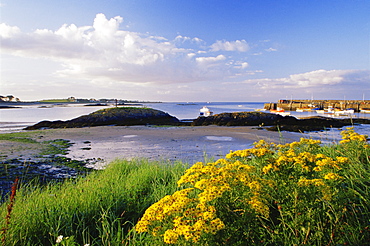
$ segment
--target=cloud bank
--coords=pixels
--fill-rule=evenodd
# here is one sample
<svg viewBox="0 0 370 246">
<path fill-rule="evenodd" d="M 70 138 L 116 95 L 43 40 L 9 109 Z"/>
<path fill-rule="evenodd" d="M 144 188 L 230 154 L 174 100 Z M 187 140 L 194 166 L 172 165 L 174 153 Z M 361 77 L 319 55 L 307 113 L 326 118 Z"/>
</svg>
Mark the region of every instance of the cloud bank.
<svg viewBox="0 0 370 246">
<path fill-rule="evenodd" d="M 249 50 L 249 46 L 245 40 L 238 40 L 233 42 L 225 41 L 218 41 L 215 43 L 211 45 L 211 50 L 214 51 L 218 51 L 222 50 L 227 51 L 234 51 L 245 52 Z"/>
<path fill-rule="evenodd" d="M 247 62 L 238 60 L 231 55 L 226 56 L 219 52 L 228 51 L 246 52 L 250 48 L 245 40 L 227 41 L 219 41 L 207 47 L 204 41 L 198 38 L 193 38 L 178 36 L 171 41 L 163 37 L 151 36 L 119 29 L 124 18 L 118 16 L 108 20 L 104 14 L 97 14 L 91 26 L 83 26 L 79 27 L 73 24 L 65 24 L 55 31 L 44 29 L 38 29 L 31 33 L 24 33 L 17 27 L 0 24 L 0 35 L 3 51 L 18 56 L 49 59 L 63 64 L 64 69 L 55 72 L 56 76 L 92 79 L 96 80 L 100 79 L 119 82 L 129 82 L 142 83 L 153 82 L 161 84 L 170 83 L 179 83 L 215 80 L 220 81 L 234 75 L 243 75 L 243 71 L 247 66 Z"/>
<path fill-rule="evenodd" d="M 308 99 L 314 96 L 317 99 L 342 99 L 344 98 L 361 100 L 363 95 L 370 96 L 370 70 L 327 70 L 321 69 L 305 73 L 295 74 L 282 78 L 272 78 L 250 79 L 239 82 L 225 83 L 231 87 L 239 88 L 239 90 L 253 90 L 255 94 L 251 95 L 255 100 L 259 98 L 269 98 L 273 97 L 276 100 L 283 98 Z"/>
<path fill-rule="evenodd" d="M 176 101 L 180 100 L 231 101 L 268 101 L 293 96 L 297 98 L 306 98 L 313 94 L 323 99 L 340 98 L 349 94 L 361 97 L 363 92 L 370 96 L 370 70 L 328 70 L 320 69 L 310 72 L 293 74 L 280 78 L 264 78 L 264 72 L 261 66 L 261 54 L 272 55 L 279 53 L 277 48 L 270 47 L 270 40 L 264 40 L 252 45 L 243 39 L 230 41 L 218 40 L 210 44 L 200 38 L 178 35 L 171 40 L 165 37 L 139 33 L 122 29 L 123 18 L 119 16 L 109 19 L 103 14 L 97 14 L 90 26 L 77 26 L 73 24 L 64 24 L 57 30 L 39 29 L 28 33 L 24 32 L 18 27 L 0 23 L 1 52 L 5 54 L 3 60 L 14 66 L 2 73 L 2 90 L 6 90 L 10 93 L 17 94 L 17 90 L 28 96 L 38 93 L 40 98 L 52 92 L 54 97 L 73 96 L 99 97 L 103 93 L 121 98 Z M 22 63 L 12 58 L 24 57 Z M 34 58 L 39 60 L 31 65 Z M 48 71 L 53 71 L 51 77 Z M 78 91 L 82 95 L 75 95 Z M 54 63 L 45 64 L 50 61 Z"/>
<path fill-rule="evenodd" d="M 291 89 L 320 88 L 320 87 L 325 88 L 329 86 L 364 86 L 369 85 L 370 74 L 370 70 L 325 70 L 321 69 L 305 73 L 291 75 L 285 78 L 269 79 L 268 78 L 262 79 L 246 80 L 242 83 L 252 84 L 256 84 L 262 89 Z"/>
</svg>

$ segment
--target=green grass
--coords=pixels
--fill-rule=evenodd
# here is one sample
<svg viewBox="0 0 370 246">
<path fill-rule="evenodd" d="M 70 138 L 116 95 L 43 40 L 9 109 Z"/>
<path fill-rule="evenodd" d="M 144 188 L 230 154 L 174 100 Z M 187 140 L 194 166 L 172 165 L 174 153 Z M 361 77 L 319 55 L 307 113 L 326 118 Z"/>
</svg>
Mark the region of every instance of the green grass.
<svg viewBox="0 0 370 246">
<path fill-rule="evenodd" d="M 39 101 L 41 103 L 71 103 L 71 101 L 67 99 L 47 99 Z"/>
<path fill-rule="evenodd" d="M 144 160 L 136 160 L 134 161 L 116 161 L 110 164 L 108 168 L 102 171 L 91 173 L 85 178 L 67 181 L 62 184 L 56 184 L 41 188 L 32 183 L 18 191 L 14 208 L 11 215 L 11 223 L 5 235 L 5 245 L 53 245 L 60 234 L 67 238 L 73 236 L 73 241 L 81 245 L 87 244 L 94 245 L 122 245 L 121 242 L 129 243 L 134 233 L 131 228 L 142 215 L 146 208 L 164 196 L 172 193 L 177 189 L 176 182 L 187 167 L 181 163 L 175 164 L 155 163 Z M 1 208 L 1 217 L 5 219 L 6 211 L 4 203 Z M 5 227 L 4 221 L 1 222 L 0 229 Z"/>
<path fill-rule="evenodd" d="M 18 150 L 28 148 L 33 150 L 34 157 L 49 156 L 53 157 L 57 155 L 67 155 L 68 149 L 71 145 L 70 141 L 62 139 L 58 139 L 43 141 L 40 140 L 38 136 L 43 133 L 40 131 L 34 131 L 32 132 L 24 132 L 12 133 L 0 134 L 0 141 L 12 142 L 26 144 L 24 145 L 20 145 Z M 4 160 L 6 157 L 6 153 L 1 153 L 4 155 L 3 158 Z M 12 151 L 17 151 L 16 149 Z"/>
<path fill-rule="evenodd" d="M 67 180 L 63 183 L 40 186 L 34 183 L 21 187 L 16 194 L 11 213 L 7 212 L 8 201 L 0 206 L 0 217 L 4 218 L 10 214 L 11 218 L 0 222 L 0 228 L 4 228 L 2 236 L 4 245 L 169 245 L 163 241 L 171 242 L 175 245 L 365 245 L 370 245 L 370 145 L 357 135 L 351 133 L 348 138 L 348 142 L 324 146 L 315 141 L 307 140 L 281 145 L 260 142 L 249 150 L 232 152 L 220 160 L 198 163 L 190 168 L 187 164 L 139 159 L 130 161 L 118 160 L 111 163 L 105 170 L 94 172 L 75 180 Z M 56 243 L 58 236 L 63 236 L 60 244 Z M 204 224 L 200 227 L 195 227 L 200 222 Z M 191 192 L 183 192 L 190 188 Z"/>
<path fill-rule="evenodd" d="M 0 140 L 7 141 L 11 141 L 23 143 L 29 143 L 34 144 L 38 143 L 37 141 L 31 138 L 30 139 L 30 135 L 26 133 L 8 133 L 4 134 L 0 134 Z"/>
<path fill-rule="evenodd" d="M 41 143 L 45 146 L 39 155 L 56 155 L 58 154 L 65 155 L 68 153 L 68 149 L 71 145 L 70 141 L 62 139 L 57 139 L 53 140 L 44 141 Z"/>
</svg>

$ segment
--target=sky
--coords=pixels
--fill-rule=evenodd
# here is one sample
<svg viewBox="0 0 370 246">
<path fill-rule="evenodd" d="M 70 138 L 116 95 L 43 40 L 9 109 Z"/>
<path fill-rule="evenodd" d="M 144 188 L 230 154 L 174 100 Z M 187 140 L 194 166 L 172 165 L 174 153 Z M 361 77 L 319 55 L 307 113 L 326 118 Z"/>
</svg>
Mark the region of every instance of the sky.
<svg viewBox="0 0 370 246">
<path fill-rule="evenodd" d="M 211 0 L 66 0 L 60 1 L 38 0 L 0 0 L 0 39 L 1 43 L 0 96 L 12 95 L 24 101 L 59 98 L 111 98 L 146 101 L 201 102 L 275 102 L 280 99 L 311 99 L 370 100 L 370 0 Z"/>
</svg>

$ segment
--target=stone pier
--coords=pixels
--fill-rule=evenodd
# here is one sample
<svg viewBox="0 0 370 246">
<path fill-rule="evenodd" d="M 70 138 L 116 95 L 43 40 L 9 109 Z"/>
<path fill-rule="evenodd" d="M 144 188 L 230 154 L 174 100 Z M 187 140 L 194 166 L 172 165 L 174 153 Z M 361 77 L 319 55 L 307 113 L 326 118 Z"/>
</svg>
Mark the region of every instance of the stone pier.
<svg viewBox="0 0 370 246">
<path fill-rule="evenodd" d="M 330 107 L 337 108 L 342 110 L 351 108 L 355 110 L 355 112 L 360 112 L 361 109 L 370 109 L 370 100 L 280 100 L 276 103 L 265 103 L 264 108 L 268 110 L 272 109 L 276 109 L 278 107 L 282 108 L 288 111 L 296 111 L 297 108 L 317 108 L 324 109 Z"/>
</svg>

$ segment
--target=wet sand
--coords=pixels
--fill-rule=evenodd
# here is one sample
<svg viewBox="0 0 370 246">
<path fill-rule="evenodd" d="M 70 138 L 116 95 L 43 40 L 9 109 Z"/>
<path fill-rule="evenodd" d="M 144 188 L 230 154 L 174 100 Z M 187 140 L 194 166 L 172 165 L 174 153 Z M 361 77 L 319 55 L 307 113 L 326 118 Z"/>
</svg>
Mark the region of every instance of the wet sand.
<svg viewBox="0 0 370 246">
<path fill-rule="evenodd" d="M 298 140 L 303 135 L 294 133 L 284 132 L 280 133 L 263 130 L 259 130 L 254 127 L 235 127 L 213 126 L 185 127 L 166 127 L 144 126 L 102 126 L 100 127 L 57 129 L 52 129 L 39 131 L 35 131 L 34 138 L 42 140 L 64 139 L 68 140 L 73 144 L 67 157 L 78 160 L 89 159 L 99 159 L 101 164 L 105 164 L 117 158 L 128 159 L 144 157 L 145 158 L 157 160 L 180 160 L 184 162 L 193 163 L 197 161 L 204 161 L 205 154 L 208 158 L 221 158 L 231 150 L 236 150 L 250 148 L 254 142 L 263 139 L 270 142 L 290 142 Z M 28 154 L 23 154 L 24 158 Z"/>
</svg>

